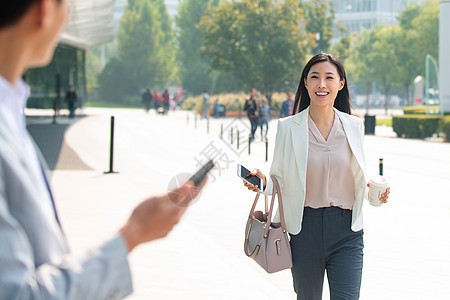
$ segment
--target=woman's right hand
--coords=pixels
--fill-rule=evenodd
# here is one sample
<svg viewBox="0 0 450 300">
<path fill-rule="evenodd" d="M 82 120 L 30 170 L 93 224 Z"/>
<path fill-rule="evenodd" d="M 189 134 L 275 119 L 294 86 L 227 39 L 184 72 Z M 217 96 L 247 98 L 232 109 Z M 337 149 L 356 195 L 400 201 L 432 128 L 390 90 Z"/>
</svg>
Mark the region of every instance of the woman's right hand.
<svg viewBox="0 0 450 300">
<path fill-rule="evenodd" d="M 255 175 L 262 179 L 263 185 L 263 190 L 265 189 L 266 185 L 266 176 L 258 169 L 256 168 L 249 174 L 254 175 Z M 258 186 L 251 184 L 243 180 L 244 186 L 248 188 L 248 190 L 255 191 L 253 192 L 258 192 L 260 191 L 258 187 Z"/>
</svg>

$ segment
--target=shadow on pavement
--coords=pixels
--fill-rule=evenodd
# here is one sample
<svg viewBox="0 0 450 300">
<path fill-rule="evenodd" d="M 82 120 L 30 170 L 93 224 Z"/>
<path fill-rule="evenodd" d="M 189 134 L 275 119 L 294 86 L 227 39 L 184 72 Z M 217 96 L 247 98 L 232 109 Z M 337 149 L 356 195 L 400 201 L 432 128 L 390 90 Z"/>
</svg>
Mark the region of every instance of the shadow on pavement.
<svg viewBox="0 0 450 300">
<path fill-rule="evenodd" d="M 83 116 L 79 116 L 74 119 L 61 118 L 56 124 L 52 124 L 52 118 L 47 116 L 27 116 L 27 128 L 30 134 L 41 151 L 47 163 L 50 170 L 65 170 L 92 170 L 77 154 L 64 140 L 65 134 L 68 128 L 81 119 Z"/>
</svg>

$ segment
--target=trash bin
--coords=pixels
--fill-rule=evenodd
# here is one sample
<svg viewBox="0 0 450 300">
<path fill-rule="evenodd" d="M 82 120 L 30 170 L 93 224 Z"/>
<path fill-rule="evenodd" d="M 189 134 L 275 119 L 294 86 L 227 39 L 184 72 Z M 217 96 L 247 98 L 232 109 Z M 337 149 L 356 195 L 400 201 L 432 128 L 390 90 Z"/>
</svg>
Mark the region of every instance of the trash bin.
<svg viewBox="0 0 450 300">
<path fill-rule="evenodd" d="M 374 135 L 375 133 L 376 118 L 375 115 L 371 115 L 365 114 L 364 118 L 365 122 L 365 135 Z"/>
</svg>

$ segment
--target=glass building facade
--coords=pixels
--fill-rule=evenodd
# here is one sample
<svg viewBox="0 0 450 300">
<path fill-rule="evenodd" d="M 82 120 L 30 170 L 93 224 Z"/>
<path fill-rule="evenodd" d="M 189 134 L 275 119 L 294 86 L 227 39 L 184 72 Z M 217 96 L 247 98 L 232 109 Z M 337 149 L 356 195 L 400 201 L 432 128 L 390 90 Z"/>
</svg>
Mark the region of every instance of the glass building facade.
<svg viewBox="0 0 450 300">
<path fill-rule="evenodd" d="M 392 24 L 397 23 L 396 16 L 411 2 L 424 2 L 424 0 L 330 0 L 336 12 L 335 25 L 335 35 L 334 40 L 338 39 L 344 35 L 348 35 L 352 33 L 361 31 L 364 28 L 368 29 L 373 28 L 377 23 Z M 346 28 L 346 33 L 340 33 L 337 29 L 338 24 Z"/>
</svg>

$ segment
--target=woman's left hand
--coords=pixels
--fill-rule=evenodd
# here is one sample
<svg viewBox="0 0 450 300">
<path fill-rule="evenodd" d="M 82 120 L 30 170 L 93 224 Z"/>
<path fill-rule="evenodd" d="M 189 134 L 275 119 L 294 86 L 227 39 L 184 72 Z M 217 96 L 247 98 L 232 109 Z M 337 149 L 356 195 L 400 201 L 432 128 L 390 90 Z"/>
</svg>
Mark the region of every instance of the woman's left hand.
<svg viewBox="0 0 450 300">
<path fill-rule="evenodd" d="M 381 194 L 380 198 L 380 202 L 382 202 L 384 204 L 388 202 L 388 200 L 390 192 L 390 188 L 389 186 L 386 190 L 386 192 Z M 367 187 L 370 187 L 370 185 L 371 184 L 367 183 Z"/>
</svg>

